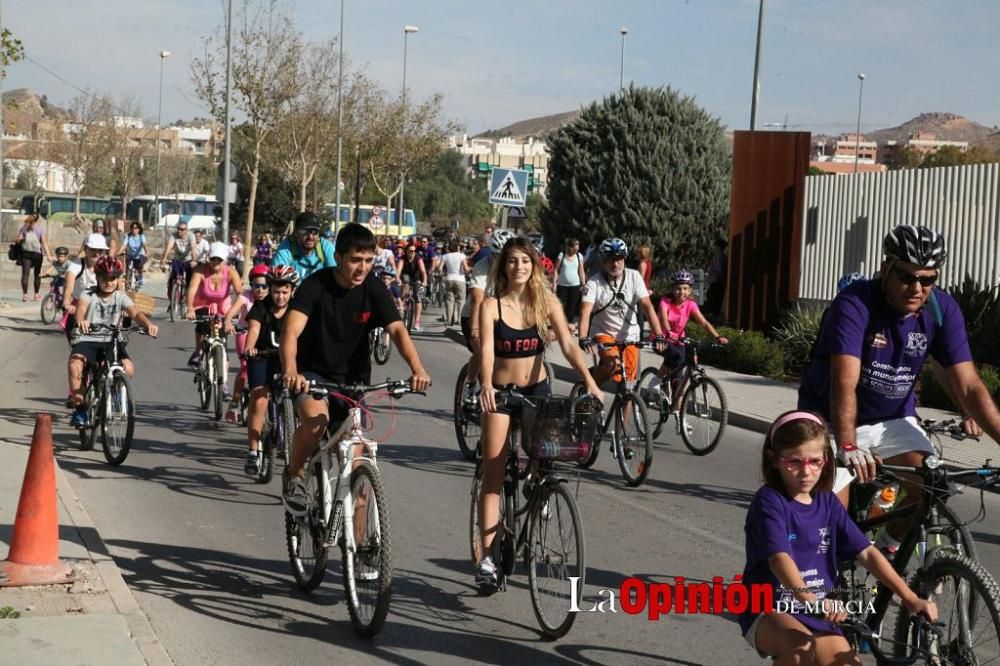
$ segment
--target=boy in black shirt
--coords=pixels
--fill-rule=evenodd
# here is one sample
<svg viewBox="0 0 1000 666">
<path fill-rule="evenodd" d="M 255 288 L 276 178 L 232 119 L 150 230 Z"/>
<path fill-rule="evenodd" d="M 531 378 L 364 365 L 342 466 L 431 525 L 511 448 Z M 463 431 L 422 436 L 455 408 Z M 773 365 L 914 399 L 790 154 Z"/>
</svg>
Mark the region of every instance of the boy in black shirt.
<svg viewBox="0 0 1000 666">
<path fill-rule="evenodd" d="M 370 331 L 377 327 L 386 328 L 403 358 L 411 368 L 411 389 L 423 392 L 431 383 L 385 285 L 371 274 L 376 245 L 374 235 L 364 226 L 352 222 L 341 229 L 336 238 L 336 267 L 319 270 L 303 281 L 291 301 L 280 343 L 280 355 L 284 370 L 285 386 L 300 393 L 296 402 L 301 423 L 294 435 L 289 472 L 292 482 L 284 498 L 286 509 L 293 515 L 302 516 L 305 512 L 305 491 L 301 484 L 305 463 L 315 450 L 329 423 L 342 421 L 347 415 L 346 405 L 337 400 L 316 400 L 304 392 L 310 380 L 343 383 L 370 383 Z"/>
</svg>

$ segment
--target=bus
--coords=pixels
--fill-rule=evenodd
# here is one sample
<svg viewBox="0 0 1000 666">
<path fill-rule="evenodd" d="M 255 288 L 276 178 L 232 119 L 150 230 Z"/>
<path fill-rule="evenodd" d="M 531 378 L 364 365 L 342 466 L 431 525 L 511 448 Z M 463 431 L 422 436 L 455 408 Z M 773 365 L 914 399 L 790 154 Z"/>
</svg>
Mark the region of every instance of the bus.
<svg viewBox="0 0 1000 666">
<path fill-rule="evenodd" d="M 416 219 L 413 209 L 405 209 L 403 218 L 404 222 L 400 228 L 396 226 L 397 210 L 390 210 L 387 216 L 384 206 L 367 205 L 353 206 L 341 203 L 339 224 L 335 224 L 335 231 L 345 224 L 354 221 L 355 208 L 357 208 L 357 221 L 366 226 L 377 235 L 389 235 L 405 237 L 416 234 Z M 332 224 L 335 216 L 335 204 L 325 204 L 326 217 Z M 381 210 L 380 216 L 381 224 L 373 226 L 371 222 L 375 207 Z"/>
<path fill-rule="evenodd" d="M 75 194 L 40 192 L 36 198 L 35 194 L 27 194 L 22 197 L 19 212 L 23 214 L 38 214 L 50 222 L 54 221 L 63 223 L 71 221 L 76 207 L 76 198 Z M 80 216 L 87 220 L 106 219 L 106 210 L 113 201 L 108 197 L 91 197 L 81 196 L 80 201 Z"/>
<path fill-rule="evenodd" d="M 202 229 L 215 236 L 217 225 L 216 213 L 220 205 L 214 195 L 190 194 L 167 194 L 159 196 L 159 215 L 156 210 L 156 197 L 152 195 L 142 195 L 131 198 L 126 207 L 126 218 L 130 221 L 142 221 L 146 228 L 152 228 L 152 221 L 159 219 L 156 228 L 175 227 L 179 221 L 187 223 L 190 229 Z"/>
</svg>

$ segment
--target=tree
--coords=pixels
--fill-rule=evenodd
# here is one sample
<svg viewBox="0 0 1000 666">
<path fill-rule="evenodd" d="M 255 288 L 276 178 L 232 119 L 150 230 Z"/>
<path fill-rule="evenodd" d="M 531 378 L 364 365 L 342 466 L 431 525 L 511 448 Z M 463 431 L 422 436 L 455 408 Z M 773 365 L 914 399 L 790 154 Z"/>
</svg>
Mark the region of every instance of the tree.
<svg viewBox="0 0 1000 666">
<path fill-rule="evenodd" d="M 413 209 L 419 219 L 425 219 L 437 224 L 456 219 L 478 223 L 488 221 L 493 216 L 493 208 L 488 202 L 482 182 L 474 180 L 467 174 L 461 155 L 452 150 L 442 149 L 430 166 L 418 172 L 406 186 L 406 205 Z"/>
<path fill-rule="evenodd" d="M 75 216 L 79 216 L 80 198 L 85 189 L 93 191 L 97 183 L 99 170 L 107 168 L 108 149 L 105 126 L 109 119 L 113 117 L 113 110 L 107 97 L 94 94 L 84 90 L 69 103 L 72 122 L 66 124 L 66 129 L 60 140 L 52 144 L 52 160 L 63 164 L 69 177 L 70 185 L 76 195 Z"/>
<path fill-rule="evenodd" d="M 889 159 L 886 162 L 889 169 L 908 169 L 920 167 L 925 155 L 917 150 L 909 146 L 904 146 L 894 154 L 890 153 Z"/>
<path fill-rule="evenodd" d="M 232 46 L 232 81 L 234 106 L 247 117 L 240 137 L 248 143 L 250 158 L 242 163 L 249 177 L 245 245 L 252 246 L 256 198 L 265 143 L 283 116 L 290 101 L 295 97 L 299 84 L 294 78 L 301 58 L 303 40 L 288 12 L 277 0 L 244 0 L 234 20 Z M 191 74 L 197 93 L 221 124 L 225 122 L 225 78 L 226 74 L 225 39 L 220 29 L 216 36 L 204 39 L 204 54 L 191 62 Z M 244 270 L 244 279 L 250 266 L 248 261 Z"/>
<path fill-rule="evenodd" d="M 725 227 L 729 209 L 731 159 L 722 124 L 693 101 L 670 88 L 632 88 L 585 107 L 577 119 L 549 137 L 548 199 L 540 215 L 547 246 L 560 247 L 566 238 L 575 237 L 587 241 L 616 236 L 631 244 L 650 242 L 662 269 L 701 267 L 713 256 L 715 239 Z"/>
<path fill-rule="evenodd" d="M 24 56 L 24 48 L 21 40 L 14 37 L 10 30 L 5 27 L 0 32 L 0 79 L 6 78 L 7 68 L 13 63 L 21 60 Z"/>
<path fill-rule="evenodd" d="M 135 98 L 128 96 L 123 96 L 116 105 L 110 104 L 110 95 L 105 109 L 112 114 L 103 122 L 103 141 L 106 145 L 111 163 L 111 173 L 114 179 L 114 190 L 126 205 L 140 179 L 146 150 L 142 143 L 142 138 L 130 125 L 126 118 L 140 118 L 142 114 L 141 106 Z M 124 206 L 121 218 L 125 217 Z"/>
<path fill-rule="evenodd" d="M 956 146 L 947 145 L 939 148 L 937 151 L 927 154 L 924 158 L 920 166 L 923 168 L 927 168 L 951 166 L 956 166 L 964 163 L 964 157 L 961 149 Z"/>
</svg>

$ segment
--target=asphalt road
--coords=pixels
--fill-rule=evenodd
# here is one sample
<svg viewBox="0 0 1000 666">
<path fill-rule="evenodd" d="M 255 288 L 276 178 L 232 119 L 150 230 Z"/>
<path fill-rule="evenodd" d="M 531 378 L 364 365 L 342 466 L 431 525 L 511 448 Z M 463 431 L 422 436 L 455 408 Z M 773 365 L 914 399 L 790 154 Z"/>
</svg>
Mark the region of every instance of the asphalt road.
<svg viewBox="0 0 1000 666">
<path fill-rule="evenodd" d="M 416 336 L 418 349 L 435 382 L 428 397 L 406 396 L 394 413 L 377 416 L 376 433 L 394 432 L 378 453 L 388 493 L 394 539 L 393 597 L 386 628 L 372 641 L 358 639 L 350 623 L 340 576 L 339 552 L 333 555 L 324 584 L 313 594 L 302 594 L 293 583 L 285 547 L 278 478 L 262 487 L 242 475 L 245 435 L 237 427 L 216 423 L 197 407 L 191 371 L 184 366 L 194 340 L 191 323 L 162 323 L 159 340 L 135 336 L 129 348 L 140 369 L 134 384 L 139 413 L 133 449 L 123 467 L 108 467 L 100 451 L 78 452 L 64 407 L 66 343 L 62 337 L 27 313 L 0 320 L 0 355 L 13 395 L 5 396 L 5 414 L 16 439 L 28 439 L 35 411 L 56 412 L 57 456 L 170 656 L 179 664 L 224 664 L 482 663 L 697 664 L 762 663 L 742 640 L 732 617 L 707 615 L 666 615 L 655 622 L 625 613 L 581 613 L 570 633 L 556 643 L 544 639 L 537 628 L 523 572 L 513 578 L 507 592 L 483 599 L 476 594 L 468 551 L 468 509 L 472 467 L 458 452 L 450 419 L 454 376 L 466 357 L 465 351 L 442 335 L 439 324 Z M 604 450 L 593 471 L 580 477 L 578 501 L 586 533 L 587 587 L 582 607 L 591 607 L 602 589 L 617 589 L 625 577 L 634 576 L 653 581 L 730 579 L 743 568 L 743 526 L 747 505 L 758 486 L 760 435 L 730 427 L 722 445 L 707 458 L 692 457 L 673 434 L 660 436 L 650 477 L 641 489 L 627 489 L 613 460 Z M 1000 506 L 995 495 L 986 495 L 987 519 L 973 527 L 986 568 L 1000 573 Z M 979 493 L 962 495 L 955 504 L 961 516 L 972 516 L 979 508 Z M 377 368 L 373 378 L 406 376 L 406 369 L 395 352 L 386 370 Z"/>
</svg>

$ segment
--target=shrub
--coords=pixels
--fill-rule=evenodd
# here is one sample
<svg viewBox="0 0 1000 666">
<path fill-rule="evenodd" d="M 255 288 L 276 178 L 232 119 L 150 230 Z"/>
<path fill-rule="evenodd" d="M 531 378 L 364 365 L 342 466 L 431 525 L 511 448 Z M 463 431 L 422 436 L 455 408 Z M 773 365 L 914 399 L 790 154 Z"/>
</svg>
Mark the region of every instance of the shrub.
<svg viewBox="0 0 1000 666">
<path fill-rule="evenodd" d="M 784 365 L 784 355 L 780 347 L 761 333 L 756 331 L 743 331 L 727 327 L 719 327 L 719 334 L 729 339 L 729 344 L 725 349 L 714 348 L 708 345 L 702 348 L 700 361 L 707 364 L 745 374 L 754 374 L 780 380 L 785 378 Z M 695 324 L 686 329 L 689 336 L 700 340 L 711 341 L 711 337 Z"/>
<path fill-rule="evenodd" d="M 785 313 L 780 323 L 773 331 L 774 342 L 780 347 L 784 355 L 786 373 L 791 376 L 798 376 L 808 360 L 809 354 L 818 334 L 824 310 L 815 308 L 803 307 L 797 304 L 794 308 Z"/>
<path fill-rule="evenodd" d="M 922 370 L 917 390 L 919 404 L 922 406 L 959 412 L 958 407 L 952 402 L 945 389 L 938 381 L 933 370 L 931 363 L 927 363 Z M 1000 371 L 992 365 L 983 364 L 976 367 L 980 377 L 990 394 L 995 396 L 1000 388 Z"/>
<path fill-rule="evenodd" d="M 973 357 L 983 363 L 1000 366 L 1000 337 L 995 333 L 1000 324 L 1000 287 L 984 287 L 967 275 L 960 286 L 953 287 L 948 291 L 956 300 L 964 316 Z"/>
</svg>

